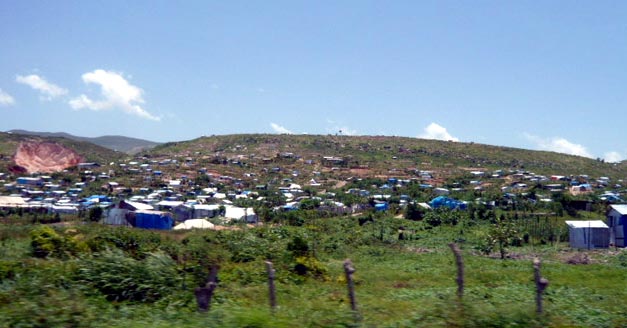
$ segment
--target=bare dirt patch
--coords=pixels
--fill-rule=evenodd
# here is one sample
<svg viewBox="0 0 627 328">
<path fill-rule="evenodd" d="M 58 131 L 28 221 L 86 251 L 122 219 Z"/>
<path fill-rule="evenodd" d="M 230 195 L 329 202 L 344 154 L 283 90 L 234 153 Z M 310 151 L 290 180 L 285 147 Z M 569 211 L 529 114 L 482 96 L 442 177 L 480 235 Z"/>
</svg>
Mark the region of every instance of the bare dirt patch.
<svg viewBox="0 0 627 328">
<path fill-rule="evenodd" d="M 74 166 L 83 161 L 83 159 L 77 152 L 58 143 L 50 142 L 25 141 L 19 145 L 14 156 L 14 161 L 16 165 L 23 168 L 30 173 L 36 172 L 43 173 L 47 173 L 56 172 Z"/>
</svg>

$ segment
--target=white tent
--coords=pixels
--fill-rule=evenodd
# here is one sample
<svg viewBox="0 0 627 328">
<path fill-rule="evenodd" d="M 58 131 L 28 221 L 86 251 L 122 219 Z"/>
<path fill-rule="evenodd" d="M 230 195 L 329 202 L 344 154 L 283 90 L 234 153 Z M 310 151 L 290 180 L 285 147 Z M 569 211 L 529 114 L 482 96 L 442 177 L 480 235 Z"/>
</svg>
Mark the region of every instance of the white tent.
<svg viewBox="0 0 627 328">
<path fill-rule="evenodd" d="M 224 216 L 228 221 L 237 221 L 249 223 L 255 223 L 258 221 L 258 217 L 254 211 L 252 207 L 247 208 L 243 208 L 232 206 L 226 206 L 226 212 Z"/>
<path fill-rule="evenodd" d="M 8 207 L 6 208 L 13 207 L 24 207 L 27 205 L 25 201 L 22 197 L 14 196 L 0 196 L 0 207 Z"/>
<path fill-rule="evenodd" d="M 191 219 L 183 222 L 177 225 L 172 229 L 176 230 L 180 230 L 199 229 L 212 229 L 216 226 L 215 225 L 208 221 L 204 219 Z"/>
<path fill-rule="evenodd" d="M 52 209 L 54 213 L 65 214 L 78 214 L 78 208 L 75 206 L 67 206 L 52 205 Z"/>
<path fill-rule="evenodd" d="M 609 248 L 610 234 L 609 228 L 602 220 L 591 220 L 589 221 L 565 221 L 569 228 L 569 243 L 572 248 L 590 249 L 601 248 Z"/>
<path fill-rule="evenodd" d="M 194 211 L 193 214 L 193 218 L 202 218 L 213 217 L 219 214 L 220 205 L 214 204 L 204 205 L 206 204 L 196 204 L 192 206 Z"/>
</svg>

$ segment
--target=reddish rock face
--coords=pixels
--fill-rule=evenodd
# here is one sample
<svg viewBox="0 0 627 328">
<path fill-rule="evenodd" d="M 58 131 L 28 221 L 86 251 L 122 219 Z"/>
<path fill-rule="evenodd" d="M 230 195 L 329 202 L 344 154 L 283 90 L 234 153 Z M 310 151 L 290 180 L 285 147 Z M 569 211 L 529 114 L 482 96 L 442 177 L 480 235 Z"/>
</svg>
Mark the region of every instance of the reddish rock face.
<svg viewBox="0 0 627 328">
<path fill-rule="evenodd" d="M 14 160 L 16 165 L 23 168 L 30 173 L 36 172 L 43 173 L 48 173 L 60 171 L 69 167 L 75 166 L 83 160 L 81 156 L 73 150 L 56 143 L 50 142 L 40 142 L 29 141 L 20 143 L 14 156 Z"/>
</svg>

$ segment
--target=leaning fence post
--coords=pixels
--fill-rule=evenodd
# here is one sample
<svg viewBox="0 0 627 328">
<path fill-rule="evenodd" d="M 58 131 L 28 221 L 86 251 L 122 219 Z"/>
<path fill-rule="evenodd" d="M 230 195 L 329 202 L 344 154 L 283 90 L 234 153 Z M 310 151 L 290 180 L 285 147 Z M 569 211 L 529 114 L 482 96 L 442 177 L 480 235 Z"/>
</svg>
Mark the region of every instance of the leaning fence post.
<svg viewBox="0 0 627 328">
<path fill-rule="evenodd" d="M 457 295 L 459 300 L 461 300 L 463 296 L 464 290 L 464 265 L 463 260 L 460 249 L 459 249 L 458 245 L 454 243 L 450 243 L 449 246 L 454 254 L 456 260 L 457 272 L 457 276 L 456 281 L 458 286 L 457 291 Z"/>
<path fill-rule="evenodd" d="M 207 284 L 203 287 L 198 287 L 194 290 L 198 306 L 198 310 L 201 312 L 206 312 L 209 310 L 211 301 L 214 291 L 217 286 L 217 280 L 218 266 L 212 266 L 211 270 Z"/>
<path fill-rule="evenodd" d="M 544 290 L 548 287 L 549 281 L 541 276 L 540 267 L 541 267 L 541 263 L 539 258 L 534 258 L 533 263 L 534 273 L 534 277 L 536 288 L 536 311 L 539 315 L 543 313 L 543 301 L 542 297 Z"/>
<path fill-rule="evenodd" d="M 345 275 L 347 283 L 349 300 L 350 300 L 351 309 L 354 314 L 356 319 L 359 319 L 359 315 L 357 311 L 357 307 L 355 295 L 354 286 L 353 273 L 356 271 L 350 259 L 346 259 L 344 262 L 344 267 Z"/>
<path fill-rule="evenodd" d="M 275 282 L 274 283 L 275 277 L 275 271 L 273 268 L 273 264 L 269 261 L 265 261 L 268 277 L 269 299 L 271 309 L 274 314 L 277 305 L 276 303 Z"/>
</svg>

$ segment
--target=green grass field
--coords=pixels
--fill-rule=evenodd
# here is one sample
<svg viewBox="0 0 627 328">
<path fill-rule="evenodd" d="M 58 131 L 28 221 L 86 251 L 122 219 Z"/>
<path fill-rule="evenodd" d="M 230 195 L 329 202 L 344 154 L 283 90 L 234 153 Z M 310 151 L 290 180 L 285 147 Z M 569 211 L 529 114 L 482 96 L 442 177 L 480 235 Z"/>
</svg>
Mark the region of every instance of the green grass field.
<svg viewBox="0 0 627 328">
<path fill-rule="evenodd" d="M 233 231 L 158 232 L 101 226 L 97 224 L 77 224 L 51 230 L 41 225 L 0 225 L 2 242 L 0 268 L 0 326 L 5 327 L 382 327 L 624 327 L 627 323 L 627 308 L 624 303 L 627 296 L 627 252 L 613 249 L 588 251 L 589 264 L 568 265 L 566 260 L 582 252 L 570 250 L 565 243 L 526 245 L 508 248 L 509 257 L 503 260 L 495 255 L 485 255 L 476 249 L 486 225 L 480 224 L 464 228 L 462 251 L 465 264 L 465 293 L 460 303 L 456 296 L 456 269 L 454 257 L 447 244 L 460 238 L 460 226 L 428 227 L 425 223 L 381 217 L 360 226 L 355 218 L 344 217 L 319 220 L 300 227 L 270 226 Z M 209 313 L 198 313 L 192 290 L 206 279 L 209 265 L 220 265 L 218 285 Z M 542 275 L 550 281 L 544 297 L 544 315 L 536 314 L 532 262 L 534 256 L 542 257 Z M 353 263 L 358 313 L 351 313 L 342 263 L 348 257 Z M 267 258 L 273 261 L 277 272 L 277 309 L 273 312 L 269 309 L 267 280 L 264 262 Z M 413 233 L 403 240 L 397 239 L 400 226 Z M 306 273 L 298 274 L 294 267 L 299 263 L 307 267 Z"/>
</svg>

